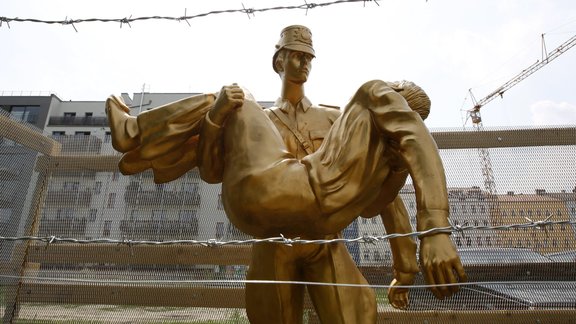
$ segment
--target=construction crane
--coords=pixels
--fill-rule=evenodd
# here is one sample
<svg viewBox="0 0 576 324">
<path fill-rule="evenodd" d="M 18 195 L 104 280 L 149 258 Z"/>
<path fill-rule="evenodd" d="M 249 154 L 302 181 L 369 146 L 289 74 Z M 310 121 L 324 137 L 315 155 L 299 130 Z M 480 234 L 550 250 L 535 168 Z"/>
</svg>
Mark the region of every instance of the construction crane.
<svg viewBox="0 0 576 324">
<path fill-rule="evenodd" d="M 498 96 L 502 97 L 505 92 L 567 51 L 571 48 L 576 45 L 576 34 L 565 42 L 550 52 L 546 51 L 544 34 L 542 34 L 542 60 L 538 60 L 533 64 L 521 72 L 479 101 L 476 101 L 470 88 L 469 93 L 475 107 L 467 111 L 467 120 L 469 117 L 472 121 L 473 127 L 476 131 L 482 131 L 483 127 L 480 109 Z M 492 197 L 497 194 L 489 151 L 485 148 L 479 148 L 479 155 L 482 165 L 482 172 L 484 180 L 484 187 Z"/>
</svg>

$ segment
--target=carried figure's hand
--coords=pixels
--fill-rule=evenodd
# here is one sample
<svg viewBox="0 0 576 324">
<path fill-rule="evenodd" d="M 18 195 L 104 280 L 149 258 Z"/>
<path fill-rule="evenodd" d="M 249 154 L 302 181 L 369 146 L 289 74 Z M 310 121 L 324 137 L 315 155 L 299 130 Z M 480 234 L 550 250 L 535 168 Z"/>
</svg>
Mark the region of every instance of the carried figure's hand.
<svg viewBox="0 0 576 324">
<path fill-rule="evenodd" d="M 404 310 L 409 306 L 409 291 L 410 289 L 405 286 L 413 285 L 415 278 L 415 274 L 411 273 L 406 273 L 400 272 L 395 270 L 395 274 L 394 278 L 390 284 L 391 287 L 388 290 L 388 299 L 390 303 L 394 308 Z"/>
<path fill-rule="evenodd" d="M 213 108 L 209 113 L 210 120 L 216 124 L 221 126 L 224 122 L 230 113 L 237 108 L 241 107 L 244 101 L 244 92 L 241 87 L 234 83 L 234 84 L 222 87 L 221 91 L 219 93 Z"/>
<path fill-rule="evenodd" d="M 454 284 L 467 281 L 467 277 L 456 249 L 448 234 L 442 233 L 438 233 L 421 238 L 420 249 L 420 261 L 423 275 L 427 283 L 431 285 Z M 450 296 L 457 292 L 459 287 L 457 285 L 449 286 L 431 287 L 430 289 L 435 296 L 440 299 Z"/>
</svg>

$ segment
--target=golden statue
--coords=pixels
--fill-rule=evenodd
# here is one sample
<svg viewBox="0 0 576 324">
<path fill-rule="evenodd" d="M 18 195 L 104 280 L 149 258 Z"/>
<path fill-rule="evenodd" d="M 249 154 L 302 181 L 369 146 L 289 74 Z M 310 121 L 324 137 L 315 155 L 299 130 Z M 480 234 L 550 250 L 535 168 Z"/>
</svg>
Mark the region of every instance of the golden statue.
<svg viewBox="0 0 576 324">
<path fill-rule="evenodd" d="M 260 238 L 283 236 L 307 239 L 328 239 L 340 237 L 340 232 L 360 215 L 367 217 L 381 216 L 388 233 L 407 233 L 412 231 L 406 210 L 398 194 L 410 174 L 415 188 L 417 205 L 417 231 L 448 226 L 448 202 L 444 171 L 435 143 L 423 122 L 431 103 L 422 89 L 410 82 L 368 81 L 359 88 L 344 110 L 314 106 L 304 94 L 304 88 L 315 56 L 310 29 L 296 25 L 283 28 L 272 62 L 282 81 L 281 95 L 274 107 L 263 110 L 246 90 L 235 84 L 223 87 L 219 93 L 194 96 L 129 117 L 129 110 L 118 97 L 111 96 L 107 102 L 113 146 L 124 154 L 119 169 L 125 174 L 133 174 L 151 168 L 158 183 L 174 180 L 197 166 L 203 181 L 222 184 L 222 199 L 227 216 L 236 227 L 248 234 Z M 343 243 L 289 246 L 275 243 L 260 243 L 253 246 L 248 280 L 300 281 L 345 284 L 367 284 Z M 341 285 L 306 285 L 318 315 L 323 323 L 376 323 L 375 293 L 371 288 Z M 246 287 L 246 310 L 251 323 L 302 323 L 304 284 L 259 284 L 249 283 Z M 455 247 L 447 234 L 442 233 L 419 237 L 421 269 L 428 284 L 453 284 L 467 279 Z M 403 309 L 408 306 L 408 288 L 397 287 L 411 285 L 419 269 L 416 259 L 416 244 L 411 237 L 391 239 L 395 275 L 389 291 L 389 300 L 394 307 Z M 457 286 L 438 286 L 430 289 L 439 299 L 449 296 L 458 290 Z"/>
</svg>

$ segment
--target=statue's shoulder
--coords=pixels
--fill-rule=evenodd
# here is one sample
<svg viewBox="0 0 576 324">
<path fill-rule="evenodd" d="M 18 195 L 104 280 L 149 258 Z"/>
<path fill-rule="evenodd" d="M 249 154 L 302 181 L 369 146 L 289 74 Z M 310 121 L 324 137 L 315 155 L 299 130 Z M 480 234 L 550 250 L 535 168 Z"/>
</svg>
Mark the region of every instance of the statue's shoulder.
<svg viewBox="0 0 576 324">
<path fill-rule="evenodd" d="M 328 115 L 331 121 L 333 121 L 338 118 L 341 114 L 340 107 L 338 106 L 324 104 L 320 104 L 317 106 L 313 106 L 317 109 L 322 110 L 324 114 Z"/>
</svg>

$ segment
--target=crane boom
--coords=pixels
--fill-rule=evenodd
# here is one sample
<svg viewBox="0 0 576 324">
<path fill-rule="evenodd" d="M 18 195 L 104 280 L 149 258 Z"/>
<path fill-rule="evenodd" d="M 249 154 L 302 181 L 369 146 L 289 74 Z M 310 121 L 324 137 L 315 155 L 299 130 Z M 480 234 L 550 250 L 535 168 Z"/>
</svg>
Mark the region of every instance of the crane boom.
<svg viewBox="0 0 576 324">
<path fill-rule="evenodd" d="M 482 99 L 475 103 L 475 107 L 470 110 L 478 110 L 498 96 L 502 97 L 505 92 L 526 78 L 546 65 L 571 48 L 576 45 L 576 34 L 574 36 L 547 54 L 546 57 L 541 60 L 538 60 L 533 64 L 518 74 Z"/>
<path fill-rule="evenodd" d="M 553 50 L 547 53 L 545 57 L 531 65 L 482 99 L 476 102 L 470 89 L 471 97 L 474 103 L 474 107 L 468 111 L 468 116 L 472 119 L 473 127 L 476 131 L 483 131 L 482 119 L 480 113 L 481 108 L 498 96 L 502 97 L 505 92 L 538 70 L 546 65 L 571 48 L 576 45 L 576 35 L 575 35 Z M 489 151 L 485 148 L 479 148 L 478 151 L 482 166 L 482 173 L 484 180 L 484 186 L 492 200 L 496 194 L 496 188 Z M 543 49 L 545 49 L 544 36 L 542 33 Z"/>
</svg>

